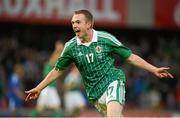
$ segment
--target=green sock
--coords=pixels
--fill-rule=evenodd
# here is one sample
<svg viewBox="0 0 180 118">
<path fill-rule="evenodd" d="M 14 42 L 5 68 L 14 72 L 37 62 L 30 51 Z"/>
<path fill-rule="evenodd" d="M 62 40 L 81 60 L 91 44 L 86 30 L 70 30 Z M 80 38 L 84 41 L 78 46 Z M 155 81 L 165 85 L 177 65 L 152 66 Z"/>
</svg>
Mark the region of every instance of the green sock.
<svg viewBox="0 0 180 118">
<path fill-rule="evenodd" d="M 37 110 L 35 109 L 31 111 L 30 116 L 31 117 L 38 117 L 39 114 Z"/>
<path fill-rule="evenodd" d="M 60 117 L 61 115 L 61 111 L 60 110 L 57 110 L 53 111 L 53 116 L 56 117 Z"/>
</svg>

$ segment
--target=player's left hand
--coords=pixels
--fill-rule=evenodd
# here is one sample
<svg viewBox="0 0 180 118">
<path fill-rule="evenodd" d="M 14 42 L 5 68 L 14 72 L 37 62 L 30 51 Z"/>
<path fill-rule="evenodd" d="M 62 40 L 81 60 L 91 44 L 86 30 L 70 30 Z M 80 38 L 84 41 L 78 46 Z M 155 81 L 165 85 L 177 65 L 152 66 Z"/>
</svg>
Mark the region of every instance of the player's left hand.
<svg viewBox="0 0 180 118">
<path fill-rule="evenodd" d="M 158 67 L 154 73 L 157 77 L 162 78 L 174 78 L 173 75 L 168 72 L 168 70 L 171 68 L 167 67 L 160 67 L 159 69 Z"/>
</svg>

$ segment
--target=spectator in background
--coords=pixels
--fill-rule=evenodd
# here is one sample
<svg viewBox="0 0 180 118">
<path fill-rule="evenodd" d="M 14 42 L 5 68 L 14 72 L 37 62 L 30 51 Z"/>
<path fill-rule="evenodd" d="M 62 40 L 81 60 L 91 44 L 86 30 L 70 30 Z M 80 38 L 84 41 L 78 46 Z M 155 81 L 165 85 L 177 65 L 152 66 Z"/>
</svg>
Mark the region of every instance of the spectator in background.
<svg viewBox="0 0 180 118">
<path fill-rule="evenodd" d="M 19 111 L 22 108 L 24 104 L 24 99 L 25 95 L 24 94 L 24 90 L 22 80 L 24 77 L 24 69 L 22 65 L 20 64 L 15 64 L 13 70 L 13 72 L 10 77 L 8 84 L 8 97 L 9 109 L 13 116 L 16 115 L 21 115 Z"/>
<path fill-rule="evenodd" d="M 6 92 L 7 90 L 6 82 L 6 78 L 5 69 L 4 70 L 3 66 L 0 65 L 0 109 L 4 109 L 7 108 Z"/>
<path fill-rule="evenodd" d="M 175 93 L 176 107 L 179 112 L 180 110 L 180 81 L 178 81 L 177 84 L 175 92 Z"/>
<path fill-rule="evenodd" d="M 82 87 L 82 81 L 81 76 L 78 70 L 75 66 L 74 64 L 67 76 L 65 77 L 64 84 L 65 89 L 64 94 L 64 100 L 65 110 L 68 116 L 77 116 L 83 111 L 86 106 L 86 100 L 82 93 L 81 89 Z"/>
<path fill-rule="evenodd" d="M 53 115 L 57 117 L 58 116 L 60 116 L 61 112 L 60 114 L 61 108 L 61 100 L 58 93 L 57 88 L 57 81 L 52 82 L 49 86 L 48 86 L 44 89 L 40 95 L 39 99 L 37 100 L 37 104 L 36 109 L 32 111 L 30 115 L 33 116 L 37 116 L 41 114 L 44 110 L 48 108 L 49 109 L 53 110 Z M 44 65 L 43 74 L 43 78 L 53 69 L 56 62 L 63 49 L 64 45 L 60 40 L 58 40 L 55 42 L 55 46 L 54 50 L 51 55 L 49 59 Z"/>
<path fill-rule="evenodd" d="M 35 49 L 31 48 L 26 48 L 28 47 L 24 48 L 22 52 L 24 56 L 25 59 L 23 65 L 25 69 L 25 75 L 26 73 L 25 81 L 26 79 L 25 83 L 27 87 L 28 85 L 28 88 L 30 88 L 34 85 L 36 85 L 36 83 L 41 75 L 40 76 L 40 72 L 37 62 L 37 57 L 36 53 L 37 53 Z"/>
<path fill-rule="evenodd" d="M 153 86 L 152 84 L 152 89 L 148 92 L 148 96 L 150 108 L 155 111 L 159 111 L 161 107 L 161 95 L 159 91 L 159 87 L 158 86 L 154 84 Z"/>
</svg>

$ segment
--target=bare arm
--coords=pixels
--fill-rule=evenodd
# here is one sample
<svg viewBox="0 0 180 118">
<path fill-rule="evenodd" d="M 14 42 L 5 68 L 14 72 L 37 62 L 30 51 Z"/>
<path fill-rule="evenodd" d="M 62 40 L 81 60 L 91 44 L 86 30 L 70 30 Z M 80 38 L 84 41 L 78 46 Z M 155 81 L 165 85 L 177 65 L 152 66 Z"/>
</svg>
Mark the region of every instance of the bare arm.
<svg viewBox="0 0 180 118">
<path fill-rule="evenodd" d="M 169 68 L 170 67 L 163 67 L 157 68 L 159 67 L 154 66 L 151 64 L 147 62 L 143 59 L 137 55 L 133 54 L 132 53 L 128 59 L 127 58 L 128 63 L 129 63 L 138 67 L 146 70 L 152 73 L 156 76 L 160 78 L 168 77 L 173 78 L 173 76 L 168 72 Z"/>
<path fill-rule="evenodd" d="M 28 91 L 26 91 L 24 92 L 28 94 L 26 97 L 25 101 L 27 101 L 32 99 L 36 99 L 39 95 L 41 91 L 53 81 L 59 76 L 60 76 L 62 72 L 54 69 L 53 70 L 49 72 L 49 74 L 44 78 L 46 79 L 44 79 L 34 88 Z"/>
</svg>

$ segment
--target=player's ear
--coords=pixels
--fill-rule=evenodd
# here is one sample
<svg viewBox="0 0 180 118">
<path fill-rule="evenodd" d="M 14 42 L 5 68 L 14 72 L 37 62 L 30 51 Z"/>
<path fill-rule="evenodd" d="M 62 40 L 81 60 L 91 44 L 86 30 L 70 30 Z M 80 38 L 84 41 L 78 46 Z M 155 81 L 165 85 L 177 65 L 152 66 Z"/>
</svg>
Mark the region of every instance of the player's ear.
<svg viewBox="0 0 180 118">
<path fill-rule="evenodd" d="M 91 27 L 91 26 L 90 22 L 87 22 L 87 28 L 90 29 Z"/>
<path fill-rule="evenodd" d="M 90 28 L 93 28 L 93 23 L 90 23 Z"/>
<path fill-rule="evenodd" d="M 91 27 L 91 22 L 90 21 L 86 19 L 86 21 L 85 21 L 87 25 L 87 28 L 90 29 Z"/>
<path fill-rule="evenodd" d="M 91 22 L 88 22 L 87 25 L 88 25 L 88 29 L 92 29 L 92 27 L 93 27 Z"/>
</svg>

